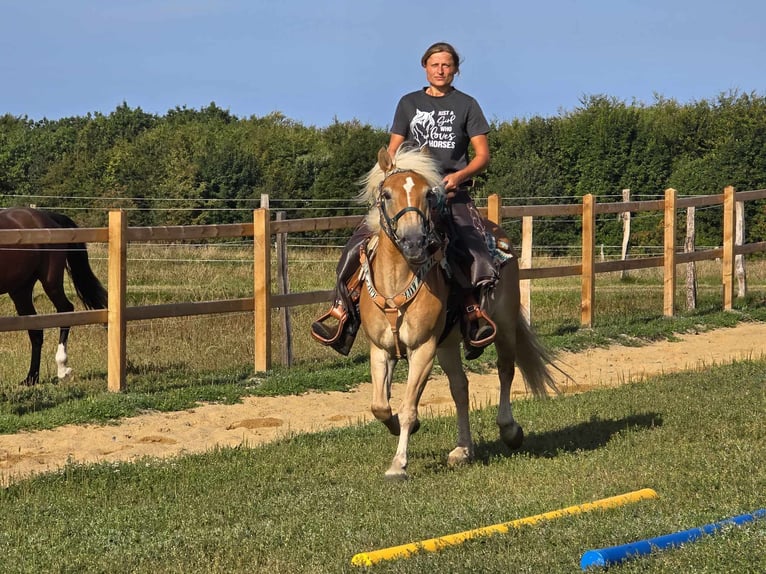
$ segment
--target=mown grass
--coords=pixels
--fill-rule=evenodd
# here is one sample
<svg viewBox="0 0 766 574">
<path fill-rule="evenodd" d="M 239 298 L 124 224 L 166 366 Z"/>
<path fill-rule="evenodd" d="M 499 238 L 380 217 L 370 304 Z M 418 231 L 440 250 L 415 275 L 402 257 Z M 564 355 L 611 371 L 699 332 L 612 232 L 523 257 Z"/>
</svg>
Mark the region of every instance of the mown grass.
<svg viewBox="0 0 766 574">
<path fill-rule="evenodd" d="M 128 364 L 127 392 L 116 395 L 106 392 L 106 330 L 99 326 L 78 326 L 71 331 L 69 354 L 75 373 L 73 380 L 58 384 L 55 375 L 56 330 L 47 330 L 42 369 L 43 383 L 31 389 L 17 385 L 27 372 L 30 348 L 25 332 L 0 334 L 0 433 L 49 428 L 68 423 L 104 422 L 150 410 L 180 410 L 205 401 L 232 403 L 247 395 L 297 394 L 311 390 L 345 390 L 369 379 L 366 342 L 361 334 L 350 357 L 344 358 L 311 340 L 308 327 L 324 308 L 323 304 L 291 308 L 295 362 L 290 369 L 279 364 L 279 351 L 283 336 L 277 310 L 274 314 L 274 368 L 267 373 L 253 373 L 252 318 L 249 313 L 130 322 L 127 331 Z M 749 297 L 736 301 L 736 312 L 721 312 L 720 266 L 711 261 L 698 264 L 699 302 L 697 310 L 686 313 L 683 289 L 677 290 L 678 315 L 672 319 L 662 318 L 662 276 L 658 268 L 632 272 L 625 281 L 617 273 L 598 275 L 593 329 L 580 329 L 580 284 L 576 277 L 532 281 L 532 324 L 549 348 L 575 351 L 608 344 L 639 345 L 657 339 L 674 339 L 678 334 L 732 326 L 741 321 L 766 321 L 766 263 L 755 259 L 748 264 Z M 129 248 L 128 305 L 139 305 L 245 297 L 252 293 L 252 253 L 246 245 L 136 245 Z M 290 287 L 295 292 L 332 288 L 337 250 L 302 248 L 290 252 Z M 91 260 L 98 277 L 106 277 L 104 246 L 90 245 Z M 489 349 L 480 360 L 467 364 L 468 369 L 484 371 L 492 366 L 496 354 Z M 40 291 L 36 297 L 39 312 L 52 312 L 49 301 Z M 0 315 L 14 315 L 9 298 L 0 296 Z M 567 262 L 539 260 L 537 264 L 563 264 Z M 403 364 L 396 373 L 400 380 L 404 373 Z"/>
<path fill-rule="evenodd" d="M 654 488 L 661 498 L 617 509 L 573 516 L 400 561 L 379 563 L 370 572 L 548 572 L 576 572 L 583 551 L 698 526 L 766 506 L 766 427 L 762 424 L 766 397 L 766 361 L 745 361 L 710 369 L 663 376 L 640 383 L 547 400 L 516 401 L 513 411 L 528 435 L 523 449 L 511 455 L 497 439 L 493 407 L 471 413 L 478 453 L 476 464 L 452 469 L 445 463 L 455 435 L 454 417 L 429 418 L 411 442 L 410 481 L 389 483 L 382 478 L 395 448 L 395 440 L 377 423 L 314 434 L 300 435 L 258 448 L 230 448 L 163 461 L 147 459 L 131 464 L 70 465 L 58 472 L 26 480 L 0 491 L 0 551 L 4 572 L 222 573 L 226 572 L 325 573 L 365 571 L 349 564 L 356 553 L 499 523 L 646 487 Z M 615 572 L 660 572 L 754 573 L 766 570 L 766 526 L 763 521 L 613 568 Z"/>
</svg>

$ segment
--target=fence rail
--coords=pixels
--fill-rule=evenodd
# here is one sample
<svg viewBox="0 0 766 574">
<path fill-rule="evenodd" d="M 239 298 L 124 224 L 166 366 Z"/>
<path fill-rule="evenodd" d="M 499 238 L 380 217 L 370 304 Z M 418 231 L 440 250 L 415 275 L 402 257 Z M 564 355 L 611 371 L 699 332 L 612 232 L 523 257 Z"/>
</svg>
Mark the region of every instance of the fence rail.
<svg viewBox="0 0 766 574">
<path fill-rule="evenodd" d="M 254 328 L 254 369 L 263 372 L 271 367 L 271 309 L 330 302 L 332 290 L 279 294 L 271 294 L 272 235 L 354 228 L 364 216 L 345 216 L 273 221 L 268 207 L 253 211 L 253 223 L 210 225 L 143 227 L 128 227 L 126 211 L 118 210 L 109 212 L 109 225 L 105 228 L 0 230 L 0 249 L 15 245 L 69 243 L 73 242 L 104 243 L 108 244 L 108 309 L 30 316 L 0 318 L 0 332 L 93 324 L 108 324 L 108 389 L 113 392 L 125 390 L 126 342 L 126 322 L 139 320 L 236 312 L 253 312 Z M 508 218 L 522 218 L 521 271 L 523 300 L 529 310 L 529 286 L 532 279 L 581 276 L 581 326 L 592 326 L 595 297 L 595 278 L 598 273 L 660 267 L 664 268 L 664 315 L 673 316 L 677 264 L 718 259 L 722 261 L 723 308 L 732 309 L 735 256 L 766 251 L 766 242 L 738 245 L 735 241 L 737 222 L 735 215 L 737 203 L 766 199 L 766 190 L 736 192 L 728 186 L 721 194 L 702 196 L 678 197 L 676 190 L 668 189 L 663 200 L 613 202 L 599 204 L 592 195 L 585 195 L 581 204 L 522 206 L 503 206 L 500 196 L 491 196 L 482 212 L 498 225 Z M 128 272 L 126 254 L 129 242 L 173 241 L 240 237 L 253 237 L 253 296 L 236 299 L 126 307 L 125 299 Z M 596 215 L 638 212 L 659 211 L 664 213 L 664 247 L 662 256 L 596 262 Z M 532 220 L 536 217 L 552 217 L 573 214 L 582 219 L 582 255 L 580 264 L 532 268 Z M 685 253 L 676 251 L 676 214 L 681 208 L 723 205 L 723 247 Z"/>
</svg>

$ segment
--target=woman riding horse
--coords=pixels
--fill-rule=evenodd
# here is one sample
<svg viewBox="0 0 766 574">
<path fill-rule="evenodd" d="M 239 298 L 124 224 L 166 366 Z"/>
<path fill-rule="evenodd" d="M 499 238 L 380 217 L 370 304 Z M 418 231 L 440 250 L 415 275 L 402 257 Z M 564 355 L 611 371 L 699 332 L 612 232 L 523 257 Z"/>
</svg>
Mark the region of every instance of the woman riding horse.
<svg viewBox="0 0 766 574">
<path fill-rule="evenodd" d="M 421 65 L 425 69 L 428 86 L 401 97 L 395 113 L 387 152 L 393 157 L 405 141 L 412 142 L 419 148 L 427 149 L 438 162 L 443 175 L 440 185 L 446 191 L 454 224 L 453 240 L 460 242 L 467 257 L 470 270 L 462 285 L 466 328 L 465 339 L 465 356 L 469 359 L 477 358 L 495 338 L 495 327 L 484 310 L 486 293 L 497 281 L 497 273 L 486 242 L 484 225 L 469 192 L 473 177 L 485 169 L 490 157 L 487 136 L 489 125 L 479 105 L 474 98 L 454 88 L 452 84 L 459 71 L 460 58 L 453 46 L 440 42 L 429 47 L 421 59 Z M 337 268 L 337 284 L 332 308 L 312 324 L 312 334 L 315 339 L 345 355 L 349 353 L 359 327 L 358 292 L 353 285 L 350 291 L 347 284 L 359 273 L 359 250 L 372 233 L 364 221 L 356 230 L 344 249 Z M 325 322 L 331 319 L 338 320 L 333 328 Z M 469 144 L 473 149 L 473 158 L 469 160 Z"/>
</svg>

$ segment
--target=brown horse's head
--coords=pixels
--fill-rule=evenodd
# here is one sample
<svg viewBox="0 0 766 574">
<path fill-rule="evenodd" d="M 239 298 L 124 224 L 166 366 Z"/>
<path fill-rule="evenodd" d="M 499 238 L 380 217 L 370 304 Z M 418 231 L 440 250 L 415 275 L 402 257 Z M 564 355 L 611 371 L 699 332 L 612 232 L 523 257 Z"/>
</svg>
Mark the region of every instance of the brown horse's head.
<svg viewBox="0 0 766 574">
<path fill-rule="evenodd" d="M 367 217 L 367 225 L 374 232 L 383 231 L 398 248 L 406 259 L 412 263 L 421 263 L 427 255 L 428 242 L 432 232 L 431 213 L 436 194 L 443 193 L 439 187 L 442 179 L 436 161 L 425 151 L 409 148 L 401 148 L 393 158 L 384 147 L 378 153 L 378 162 L 362 181 L 365 187 L 359 198 L 373 206 Z"/>
</svg>

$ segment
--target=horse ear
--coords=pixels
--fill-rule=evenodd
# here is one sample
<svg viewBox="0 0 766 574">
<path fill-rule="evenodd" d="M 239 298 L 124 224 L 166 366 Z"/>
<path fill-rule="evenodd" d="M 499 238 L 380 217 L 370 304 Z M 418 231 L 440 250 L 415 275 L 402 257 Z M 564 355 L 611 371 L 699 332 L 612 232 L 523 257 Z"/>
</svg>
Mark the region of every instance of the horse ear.
<svg viewBox="0 0 766 574">
<path fill-rule="evenodd" d="M 385 146 L 379 150 L 378 155 L 378 164 L 383 172 L 386 173 L 390 171 L 394 166 L 393 159 Z"/>
<path fill-rule="evenodd" d="M 422 154 L 427 157 L 431 157 L 431 153 L 430 149 L 427 144 L 423 144 L 419 149 L 418 151 Z"/>
</svg>

